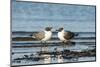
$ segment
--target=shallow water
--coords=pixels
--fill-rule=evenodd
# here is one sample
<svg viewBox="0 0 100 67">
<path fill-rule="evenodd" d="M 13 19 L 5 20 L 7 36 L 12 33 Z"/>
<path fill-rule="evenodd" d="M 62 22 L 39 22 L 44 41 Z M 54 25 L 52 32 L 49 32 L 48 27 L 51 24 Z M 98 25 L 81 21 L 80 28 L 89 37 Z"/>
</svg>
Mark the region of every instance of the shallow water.
<svg viewBox="0 0 100 67">
<path fill-rule="evenodd" d="M 78 57 L 74 57 L 70 58 L 70 56 L 67 58 L 65 59 L 61 56 L 63 55 L 56 55 L 58 56 L 50 55 L 45 55 L 45 54 L 41 56 L 37 54 L 42 51 L 44 51 L 54 52 L 58 51 L 60 52 L 64 50 L 68 50 L 77 52 L 81 52 L 87 50 L 92 50 L 96 48 L 95 41 L 95 33 L 80 33 L 78 32 L 79 34 L 80 35 L 75 37 L 80 39 L 75 39 L 70 41 L 74 42 L 76 43 L 70 43 L 66 44 L 58 43 L 61 41 L 57 40 L 53 40 L 47 41 L 46 47 L 43 47 L 44 43 L 43 45 L 40 41 L 33 41 L 35 40 L 31 41 L 22 41 L 24 40 L 20 41 L 12 41 L 12 65 L 25 65 L 40 64 L 55 63 L 60 63 L 67 62 L 65 63 L 74 62 L 89 61 L 93 61 L 97 60 L 95 58 L 97 57 L 93 56 L 88 56 L 84 57 L 86 56 Z M 23 58 L 24 55 L 28 55 L 30 56 L 31 54 L 35 55 L 31 57 L 35 57 L 34 58 L 39 56 L 42 57 L 50 57 L 46 59 L 47 58 L 42 59 L 38 61 L 26 60 L 25 59 L 21 60 L 14 60 L 18 58 Z M 22 33 L 17 33 L 19 34 L 15 33 L 17 34 L 13 34 L 13 38 L 20 37 L 20 36 Z M 26 32 L 24 36 L 24 33 L 22 37 L 23 37 L 26 35 L 26 36 L 27 38 L 30 33 L 27 33 L 27 36 L 26 34 Z M 94 37 L 93 39 L 89 39 L 85 37 Z M 82 39 L 83 36 L 85 39 Z M 54 37 L 56 37 L 55 34 Z"/>
</svg>

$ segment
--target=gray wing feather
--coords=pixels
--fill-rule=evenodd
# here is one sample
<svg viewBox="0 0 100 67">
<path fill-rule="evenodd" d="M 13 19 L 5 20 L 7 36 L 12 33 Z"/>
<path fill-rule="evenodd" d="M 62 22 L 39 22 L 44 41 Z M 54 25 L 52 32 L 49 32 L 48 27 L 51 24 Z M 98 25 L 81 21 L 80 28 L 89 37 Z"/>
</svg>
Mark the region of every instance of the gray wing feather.
<svg viewBox="0 0 100 67">
<path fill-rule="evenodd" d="M 45 37 L 45 33 L 43 32 L 39 32 L 35 34 L 34 35 L 35 39 L 40 40 L 44 38 Z"/>
<path fill-rule="evenodd" d="M 72 39 L 74 37 L 74 33 L 73 33 L 69 31 L 70 32 L 65 32 L 64 34 L 64 38 L 67 39 Z"/>
</svg>

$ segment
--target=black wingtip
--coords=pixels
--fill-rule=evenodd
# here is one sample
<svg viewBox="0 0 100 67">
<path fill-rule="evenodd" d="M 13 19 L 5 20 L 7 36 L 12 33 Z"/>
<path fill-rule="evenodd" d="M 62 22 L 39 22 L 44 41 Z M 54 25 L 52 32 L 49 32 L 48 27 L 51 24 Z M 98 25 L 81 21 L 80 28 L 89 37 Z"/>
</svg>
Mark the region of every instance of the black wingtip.
<svg viewBox="0 0 100 67">
<path fill-rule="evenodd" d="M 75 36 L 78 36 L 80 34 L 76 33 L 75 32 Z"/>
<path fill-rule="evenodd" d="M 32 37 L 32 34 L 28 35 Z"/>
</svg>

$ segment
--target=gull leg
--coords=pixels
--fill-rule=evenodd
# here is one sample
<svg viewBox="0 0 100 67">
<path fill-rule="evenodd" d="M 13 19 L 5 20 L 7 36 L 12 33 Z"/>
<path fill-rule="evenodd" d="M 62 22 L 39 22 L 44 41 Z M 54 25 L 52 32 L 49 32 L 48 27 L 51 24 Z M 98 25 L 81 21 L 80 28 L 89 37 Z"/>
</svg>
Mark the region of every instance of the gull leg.
<svg viewBox="0 0 100 67">
<path fill-rule="evenodd" d="M 70 42 L 70 40 L 66 40 L 63 42 L 68 43 Z"/>
<path fill-rule="evenodd" d="M 66 42 L 62 41 L 62 46 L 64 51 L 64 47 L 65 43 Z"/>
<path fill-rule="evenodd" d="M 63 51 L 66 47 L 67 44 L 68 46 L 70 41 L 68 40 L 64 40 L 63 43 Z"/>
<path fill-rule="evenodd" d="M 46 41 L 44 41 L 44 47 L 46 47 Z"/>
<path fill-rule="evenodd" d="M 43 42 L 41 40 L 40 44 L 41 42 L 41 48 L 40 49 L 42 53 L 42 48 Z"/>
<path fill-rule="evenodd" d="M 46 41 L 43 41 L 43 49 L 45 52 L 46 42 Z"/>
<path fill-rule="evenodd" d="M 44 46 L 41 46 L 41 52 L 42 50 L 45 46 L 46 41 L 43 41 L 42 39 L 41 44 Z"/>
</svg>

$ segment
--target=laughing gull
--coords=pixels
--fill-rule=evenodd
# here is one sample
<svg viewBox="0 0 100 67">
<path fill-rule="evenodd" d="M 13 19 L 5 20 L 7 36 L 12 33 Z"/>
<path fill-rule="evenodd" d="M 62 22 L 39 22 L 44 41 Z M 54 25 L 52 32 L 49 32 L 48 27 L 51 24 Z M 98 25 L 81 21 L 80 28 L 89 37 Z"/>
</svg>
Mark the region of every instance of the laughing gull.
<svg viewBox="0 0 100 67">
<path fill-rule="evenodd" d="M 33 38 L 37 40 L 40 40 L 41 42 L 45 42 L 51 38 L 52 34 L 51 29 L 53 28 L 51 27 L 46 27 L 44 31 L 40 32 L 37 33 L 32 35 L 32 39 Z"/>
<path fill-rule="evenodd" d="M 55 31 L 58 31 L 58 37 L 61 41 L 65 43 L 70 41 L 70 39 L 74 38 L 75 34 L 75 33 L 68 31 L 66 31 L 65 33 L 64 28 L 60 28 L 57 30 Z"/>
</svg>

